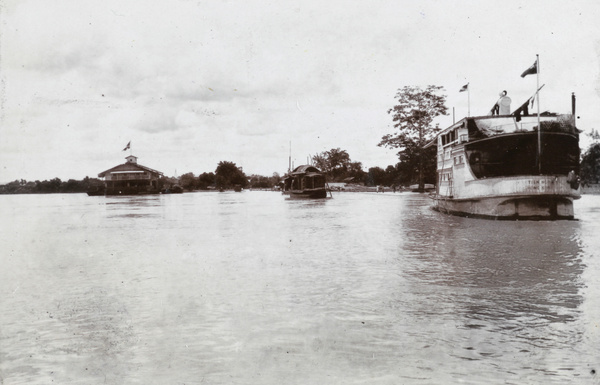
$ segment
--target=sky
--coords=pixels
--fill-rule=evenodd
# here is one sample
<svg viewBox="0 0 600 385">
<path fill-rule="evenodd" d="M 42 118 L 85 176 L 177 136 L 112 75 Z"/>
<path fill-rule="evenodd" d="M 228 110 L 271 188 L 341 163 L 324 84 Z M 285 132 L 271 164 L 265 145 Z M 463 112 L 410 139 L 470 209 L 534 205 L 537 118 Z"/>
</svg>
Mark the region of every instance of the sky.
<svg viewBox="0 0 600 385">
<path fill-rule="evenodd" d="M 514 110 L 536 92 L 537 75 L 519 76 L 539 58 L 540 105 L 542 111 L 571 113 L 571 93 L 575 92 L 582 150 L 590 144 L 585 132 L 600 128 L 600 4 L 597 0 L 563 1 L 547 0 L 478 2 L 474 1 L 340 0 L 319 1 L 216 0 L 0 0 L 0 184 L 15 180 L 80 179 L 97 174 L 124 162 L 130 151 L 122 151 L 129 141 L 139 163 L 170 176 L 214 171 L 220 161 L 234 162 L 248 175 L 285 174 L 290 155 L 295 166 L 306 163 L 308 157 L 337 147 L 345 151 L 366 170 L 397 163 L 397 150 L 378 147 L 381 137 L 395 131 L 389 109 L 394 106 L 396 91 L 405 86 L 443 86 L 450 114 L 435 120 L 443 129 L 466 115 L 487 115 L 502 90 L 507 90 Z M 457 92 L 468 82 L 470 92 Z"/>
</svg>

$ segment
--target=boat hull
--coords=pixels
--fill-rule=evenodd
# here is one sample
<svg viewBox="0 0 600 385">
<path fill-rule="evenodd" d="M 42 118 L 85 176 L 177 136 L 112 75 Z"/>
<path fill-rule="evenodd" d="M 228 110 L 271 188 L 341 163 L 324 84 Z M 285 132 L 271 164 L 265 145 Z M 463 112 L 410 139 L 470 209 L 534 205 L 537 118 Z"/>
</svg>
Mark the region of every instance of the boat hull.
<svg viewBox="0 0 600 385">
<path fill-rule="evenodd" d="M 474 217 L 501 219 L 574 219 L 573 201 L 580 198 L 580 191 L 569 183 L 566 176 L 545 176 L 533 175 L 529 176 L 489 178 L 465 183 L 468 192 L 459 197 L 438 194 L 433 196 L 435 210 L 449 214 Z"/>
<path fill-rule="evenodd" d="M 571 197 L 551 195 L 541 196 L 526 196 L 494 197 L 467 199 L 460 200 L 442 197 L 434 197 L 434 202 L 433 209 L 443 213 L 460 216 L 503 220 L 558 220 L 563 219 L 570 220 L 574 219 L 573 198 Z"/>
</svg>

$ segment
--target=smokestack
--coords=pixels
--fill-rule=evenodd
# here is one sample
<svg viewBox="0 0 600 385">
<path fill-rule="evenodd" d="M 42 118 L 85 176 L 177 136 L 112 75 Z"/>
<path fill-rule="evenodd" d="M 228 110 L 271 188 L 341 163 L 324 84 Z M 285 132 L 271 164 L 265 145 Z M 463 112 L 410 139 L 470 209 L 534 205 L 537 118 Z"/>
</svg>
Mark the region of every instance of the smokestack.
<svg viewBox="0 0 600 385">
<path fill-rule="evenodd" d="M 572 92 L 572 110 L 573 122 L 573 126 L 576 127 L 576 99 L 575 94 L 576 93 Z"/>
</svg>

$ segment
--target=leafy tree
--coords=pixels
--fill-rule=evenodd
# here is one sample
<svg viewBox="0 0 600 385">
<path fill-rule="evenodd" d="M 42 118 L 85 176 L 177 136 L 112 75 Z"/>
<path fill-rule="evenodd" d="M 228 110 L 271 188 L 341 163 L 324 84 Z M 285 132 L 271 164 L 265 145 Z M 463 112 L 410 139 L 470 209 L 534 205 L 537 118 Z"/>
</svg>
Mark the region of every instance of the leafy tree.
<svg viewBox="0 0 600 385">
<path fill-rule="evenodd" d="M 277 186 L 282 180 L 281 176 L 276 172 L 274 172 L 270 179 L 271 179 L 272 186 Z"/>
<path fill-rule="evenodd" d="M 348 167 L 348 171 L 346 177 L 347 178 L 353 178 L 353 181 L 358 182 L 364 182 L 367 176 L 367 173 L 363 170 L 361 162 L 350 162 Z"/>
<path fill-rule="evenodd" d="M 265 176 L 257 175 L 251 175 L 250 178 L 250 184 L 251 188 L 268 188 L 272 187 L 270 178 Z"/>
<path fill-rule="evenodd" d="M 335 148 L 328 151 L 323 152 L 312 157 L 313 164 L 322 171 L 325 172 L 330 180 L 340 181 L 348 177 L 354 177 L 362 180 L 366 174 L 362 169 L 362 164 L 359 162 L 352 162 L 347 151 L 339 148 Z"/>
<path fill-rule="evenodd" d="M 66 182 L 62 182 L 61 184 L 60 191 L 63 192 L 69 193 L 78 192 L 82 192 L 86 191 L 82 189 L 82 185 L 81 182 L 73 179 L 70 179 Z"/>
<path fill-rule="evenodd" d="M 367 184 L 372 186 L 375 185 L 384 185 L 385 183 L 386 172 L 380 167 L 371 167 L 368 171 L 368 175 Z"/>
<path fill-rule="evenodd" d="M 327 173 L 328 171 L 329 166 L 326 151 L 321 153 L 313 156 L 312 159 L 313 165 L 317 168 L 323 172 Z"/>
<path fill-rule="evenodd" d="M 36 188 L 37 192 L 44 193 L 56 193 L 61 192 L 61 188 L 62 182 L 59 178 L 54 178 L 50 181 L 46 180 L 42 181 L 43 182 L 36 181 L 36 185 L 35 190 Z"/>
<path fill-rule="evenodd" d="M 204 190 L 208 189 L 208 186 L 214 186 L 215 184 L 215 174 L 211 172 L 212 173 L 208 173 L 204 172 L 198 178 L 198 188 Z"/>
<path fill-rule="evenodd" d="M 239 185 L 242 187 L 246 187 L 248 183 L 247 177 L 243 172 L 242 168 L 237 167 L 235 163 L 226 161 L 221 161 L 218 165 L 215 172 L 216 180 L 216 184 L 218 188 L 230 188 L 235 185 Z"/>
<path fill-rule="evenodd" d="M 328 171 L 334 174 L 334 176 L 344 173 L 347 169 L 350 163 L 350 157 L 347 151 L 336 148 L 337 149 L 332 149 L 326 152 L 328 161 Z"/>
<path fill-rule="evenodd" d="M 197 181 L 193 173 L 189 172 L 184 174 L 179 177 L 179 182 L 182 188 L 183 188 L 190 191 L 196 189 L 197 185 Z"/>
<path fill-rule="evenodd" d="M 596 143 L 591 145 L 587 151 L 584 154 L 580 163 L 580 175 L 581 181 L 583 185 L 595 184 L 599 182 L 600 178 L 600 143 Z"/>
<path fill-rule="evenodd" d="M 383 136 L 378 146 L 399 149 L 398 155 L 401 161 L 407 162 L 413 165 L 417 164 L 419 190 L 423 192 L 425 181 L 425 145 L 434 138 L 435 134 L 440 131 L 438 124 L 433 125 L 433 120 L 440 115 L 447 115 L 447 108 L 445 105 L 446 95 L 437 95 L 444 87 L 429 85 L 424 89 L 414 86 L 406 86 L 398 90 L 396 96 L 397 104 L 387 112 L 393 116 L 394 126 L 397 132 Z"/>
<path fill-rule="evenodd" d="M 591 128 L 590 133 L 585 134 L 592 139 L 592 140 L 594 144 L 598 142 L 600 139 L 600 134 L 597 129 L 595 129 Z"/>
<path fill-rule="evenodd" d="M 22 192 L 22 184 L 19 180 L 15 180 L 15 181 L 7 183 L 7 184 L 0 186 L 0 190 L 2 193 L 9 194 L 16 194 Z"/>
</svg>

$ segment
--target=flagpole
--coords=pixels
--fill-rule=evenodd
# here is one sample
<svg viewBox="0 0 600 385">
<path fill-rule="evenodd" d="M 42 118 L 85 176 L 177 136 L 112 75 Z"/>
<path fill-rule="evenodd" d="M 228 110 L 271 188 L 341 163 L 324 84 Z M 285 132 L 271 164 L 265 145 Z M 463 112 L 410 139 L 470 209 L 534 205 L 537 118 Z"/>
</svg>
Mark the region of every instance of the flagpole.
<svg viewBox="0 0 600 385">
<path fill-rule="evenodd" d="M 470 87 L 468 83 L 467 87 L 468 97 L 468 117 L 470 117 Z"/>
<path fill-rule="evenodd" d="M 536 54 L 536 73 L 537 85 L 536 89 L 537 103 L 537 111 L 538 133 L 538 169 L 540 176 L 542 173 L 542 157 L 541 138 L 541 134 L 540 111 L 539 85 L 539 75 L 540 71 L 539 58 L 539 54 Z"/>
</svg>

